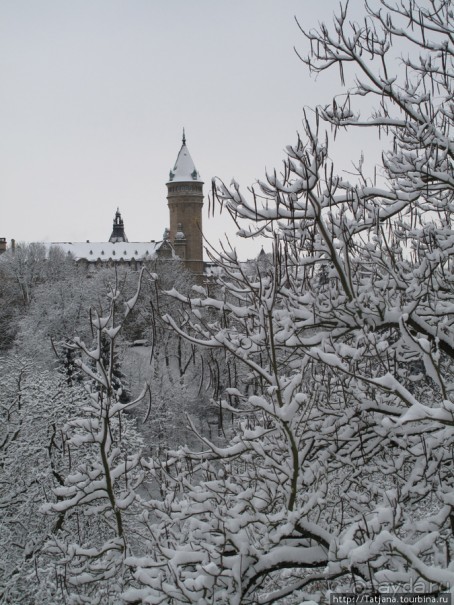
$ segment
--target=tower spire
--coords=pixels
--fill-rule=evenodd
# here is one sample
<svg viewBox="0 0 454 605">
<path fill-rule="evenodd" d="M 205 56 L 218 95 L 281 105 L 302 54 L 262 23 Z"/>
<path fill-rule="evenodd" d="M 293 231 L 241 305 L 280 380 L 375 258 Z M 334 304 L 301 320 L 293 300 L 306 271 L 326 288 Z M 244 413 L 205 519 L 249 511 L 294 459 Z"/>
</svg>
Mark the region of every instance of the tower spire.
<svg viewBox="0 0 454 605">
<path fill-rule="evenodd" d="M 185 130 L 183 126 L 183 130 L 182 143 L 184 145 L 186 145 L 186 141 Z"/>
<path fill-rule="evenodd" d="M 118 206 L 114 219 L 113 224 L 113 228 L 111 236 L 109 242 L 113 243 L 120 242 L 127 242 L 128 240 L 125 233 L 124 228 L 124 223 Z"/>
</svg>

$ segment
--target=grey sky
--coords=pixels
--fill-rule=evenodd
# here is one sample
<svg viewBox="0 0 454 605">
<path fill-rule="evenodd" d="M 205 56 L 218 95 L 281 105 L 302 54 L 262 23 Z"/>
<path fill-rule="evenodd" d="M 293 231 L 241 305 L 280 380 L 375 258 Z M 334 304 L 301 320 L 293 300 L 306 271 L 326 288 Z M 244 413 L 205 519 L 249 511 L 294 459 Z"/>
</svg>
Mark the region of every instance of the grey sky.
<svg viewBox="0 0 454 605">
<path fill-rule="evenodd" d="M 219 176 L 228 182 L 234 177 L 244 189 L 265 174 L 265 168 L 280 167 L 284 146 L 295 142 L 304 106 L 328 101 L 341 88 L 332 74 L 315 82 L 295 55 L 293 46 L 308 50 L 294 20 L 295 14 L 306 27 L 330 18 L 339 1 L 287 0 L 102 0 L 0 0 L 0 189 L 1 209 L 0 236 L 21 241 L 100 241 L 108 239 L 115 210 L 119 205 L 130 241 L 160 239 L 168 221 L 165 184 L 180 147 L 182 128 L 186 129 L 188 148 L 209 192 L 211 176 Z M 235 230 L 223 215 L 204 223 L 206 234 L 215 244 L 225 230 L 231 237 Z M 260 249 L 260 242 L 239 247 L 241 254 L 250 256 Z"/>
</svg>

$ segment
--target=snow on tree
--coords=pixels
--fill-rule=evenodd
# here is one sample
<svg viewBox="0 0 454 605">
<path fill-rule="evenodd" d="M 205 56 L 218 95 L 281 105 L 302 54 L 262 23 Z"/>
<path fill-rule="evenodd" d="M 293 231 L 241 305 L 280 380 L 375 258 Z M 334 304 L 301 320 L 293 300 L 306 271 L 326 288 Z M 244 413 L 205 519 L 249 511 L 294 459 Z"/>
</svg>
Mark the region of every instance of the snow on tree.
<svg viewBox="0 0 454 605">
<path fill-rule="evenodd" d="M 64 358 L 68 350 L 66 345 L 68 337 L 77 336 L 87 343 L 92 336 L 89 322 L 89 308 L 94 304 L 103 304 L 108 284 L 115 280 L 115 270 L 111 268 L 103 268 L 92 274 L 88 274 L 84 268 L 77 265 L 73 260 L 51 254 L 53 247 L 50 250 L 45 279 L 35 287 L 32 300 L 19 324 L 19 329 L 14 343 L 23 354 L 29 357 L 46 369 L 54 366 L 57 352 L 59 358 Z M 131 271 L 119 269 L 118 278 L 123 296 L 129 297 L 136 290 L 137 274 Z"/>
<path fill-rule="evenodd" d="M 65 513 L 52 518 L 41 515 L 38 508 L 53 499 L 52 489 L 63 486 L 64 477 L 71 467 L 63 428 L 68 419 L 75 414 L 86 398 L 84 391 L 80 387 L 69 388 L 66 380 L 58 374 L 40 370 L 25 358 L 11 355 L 0 359 L 0 378 L 2 386 L 0 393 L 0 484 L 1 488 L 0 505 L 1 512 L 0 531 L 0 602 L 5 603 L 33 603 L 37 595 L 36 565 L 39 559 L 42 547 L 48 536 L 60 530 L 65 521 Z M 56 602 L 52 598 L 41 602 Z"/>
<path fill-rule="evenodd" d="M 140 275 L 136 293 L 124 303 L 124 314 L 118 311 L 120 295 L 117 281 L 111 286 L 107 308 L 91 309 L 90 321 L 95 337 L 93 345 L 88 346 L 78 337 L 74 337 L 70 346 L 82 354 L 76 361 L 86 379 L 87 400 L 75 416 L 68 418 L 64 428 L 67 449 L 78 462 L 71 465 L 61 485 L 54 489 L 54 500 L 43 506 L 41 511 L 53 517 L 65 516 L 65 523 L 59 532 L 51 536 L 42 549 L 42 567 L 53 570 L 56 578 L 57 597 L 61 602 L 88 603 L 105 603 L 118 600 L 119 594 L 124 588 L 124 558 L 142 541 L 136 530 L 136 518 L 139 514 L 137 489 L 143 478 L 140 460 L 143 444 L 132 419 L 124 414 L 142 400 L 145 392 L 136 400 L 123 404 L 121 389 L 115 376 L 116 356 L 115 349 L 116 341 L 124 322 L 136 303 L 144 271 Z M 105 339 L 109 342 L 107 355 L 105 348 Z"/>
<path fill-rule="evenodd" d="M 13 250 L 9 250 L 0 257 L 0 267 L 2 272 L 10 278 L 16 290 L 18 298 L 20 299 L 22 306 L 27 307 L 32 300 L 36 286 L 43 282 L 48 278 L 62 275 L 65 270 L 63 265 L 66 261 L 68 264 L 72 263 L 72 259 L 66 259 L 59 249 L 51 248 L 49 256 L 47 254 L 46 247 L 40 243 L 20 243 Z"/>
<path fill-rule="evenodd" d="M 153 452 L 157 455 L 180 444 L 194 442 L 192 433 L 187 428 L 186 413 L 190 415 L 205 434 L 218 423 L 219 409 L 213 410 L 207 405 L 211 396 L 218 397 L 219 377 L 224 367 L 222 356 L 217 360 L 213 354 L 208 356 L 174 332 L 161 317 L 168 313 L 185 317 L 184 304 L 167 294 L 168 289 L 177 289 L 181 295 L 189 295 L 193 284 L 193 275 L 178 261 L 157 259 L 148 264 L 148 268 L 158 277 L 152 280 L 144 278 L 141 293 L 133 311 L 125 324 L 125 330 L 129 341 L 142 338 L 151 347 L 139 352 L 140 347 L 129 350 L 125 357 L 125 372 L 131 384 L 135 381 L 134 365 L 141 366 L 136 360 L 146 360 L 148 369 L 146 373 L 150 386 L 151 406 L 144 405 L 134 412 L 139 422 L 138 426 Z M 139 374 L 143 369 L 138 367 Z M 136 387 L 137 394 L 140 383 Z"/>
<path fill-rule="evenodd" d="M 48 281 L 60 278 L 72 267 L 73 261 L 62 255 L 60 250 L 52 247 L 47 255 L 45 245 L 37 243 L 20 243 L 14 250 L 10 250 L 0 256 L 0 278 L 2 286 L 0 293 L 0 348 L 8 348 L 15 338 L 18 327 L 19 321 L 28 310 L 38 287 Z"/>
<path fill-rule="evenodd" d="M 316 110 L 313 124 L 306 117 L 303 136 L 288 150 L 282 174 L 273 173 L 246 197 L 237 185 L 214 180 L 213 193 L 239 224 L 250 221 L 256 226 L 238 231 L 244 238 L 262 233 L 273 240 L 273 264 L 252 278 L 244 270 L 234 251 L 225 251 L 218 260 L 225 271 L 216 297 L 200 286 L 194 298 L 173 294 L 188 305 L 188 316 L 182 324 L 170 316 L 165 317 L 179 335 L 198 346 L 223 351 L 236 360 L 256 392 L 248 393 L 246 383 L 227 390 L 224 407 L 237 417 L 236 434 L 224 448 L 199 434 L 200 449 L 181 448 L 148 463 L 149 471 L 166 496 L 148 503 L 149 552 L 127 558 L 137 582 L 122 595 L 127 603 L 273 603 L 287 598 L 326 600 L 330 591 L 364 589 L 370 592 L 409 586 L 433 594 L 454 585 L 453 550 L 454 497 L 452 448 L 454 444 L 453 339 L 454 280 L 452 215 L 454 182 L 453 99 L 454 63 L 454 17 L 452 4 L 445 0 L 405 0 L 395 5 L 385 0 L 365 4 L 366 17 L 361 24 L 349 21 L 347 8 L 341 8 L 331 28 L 323 24 L 316 30 L 303 31 L 310 44 L 310 54 L 302 59 L 313 72 L 340 69 L 342 85 L 347 67 L 354 69 L 355 83 L 344 96 Z M 391 143 L 382 160 L 384 184 L 379 187 L 366 176 L 360 161 L 355 179 L 338 177 L 329 158 L 330 136 L 323 127 L 379 129 Z M 354 103 L 366 96 L 377 103 L 370 116 L 362 116 Z M 400 43 L 404 52 L 400 64 L 394 56 Z"/>
</svg>

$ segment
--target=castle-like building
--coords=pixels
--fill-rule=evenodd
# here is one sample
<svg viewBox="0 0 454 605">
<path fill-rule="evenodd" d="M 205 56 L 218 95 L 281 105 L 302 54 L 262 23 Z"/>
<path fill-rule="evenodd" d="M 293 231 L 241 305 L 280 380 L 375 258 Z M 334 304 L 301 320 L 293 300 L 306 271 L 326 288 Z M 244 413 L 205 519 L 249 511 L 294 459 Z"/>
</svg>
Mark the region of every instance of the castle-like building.
<svg viewBox="0 0 454 605">
<path fill-rule="evenodd" d="M 203 195 L 203 183 L 186 146 L 186 138 L 183 130 L 182 145 L 177 157 L 174 167 L 170 172 L 167 184 L 168 193 L 167 197 L 170 216 L 170 230 L 168 236 L 173 245 L 175 252 L 185 263 L 186 267 L 195 274 L 199 275 L 203 273 L 203 242 L 202 219 Z"/>
<path fill-rule="evenodd" d="M 179 257 L 184 263 L 197 277 L 204 274 L 203 251 L 202 211 L 203 207 L 203 183 L 191 157 L 186 142 L 184 130 L 182 144 L 174 166 L 170 172 L 167 184 L 167 196 L 169 211 L 169 228 L 165 229 L 163 239 L 159 241 L 139 242 L 129 242 L 126 236 L 124 224 L 119 208 L 114 217 L 112 233 L 107 242 L 54 242 L 45 246 L 58 246 L 73 257 L 77 262 L 89 266 L 99 266 L 105 264 L 127 264 L 135 268 L 154 258 L 169 258 Z M 6 238 L 0 238 L 0 253 L 6 251 Z"/>
</svg>

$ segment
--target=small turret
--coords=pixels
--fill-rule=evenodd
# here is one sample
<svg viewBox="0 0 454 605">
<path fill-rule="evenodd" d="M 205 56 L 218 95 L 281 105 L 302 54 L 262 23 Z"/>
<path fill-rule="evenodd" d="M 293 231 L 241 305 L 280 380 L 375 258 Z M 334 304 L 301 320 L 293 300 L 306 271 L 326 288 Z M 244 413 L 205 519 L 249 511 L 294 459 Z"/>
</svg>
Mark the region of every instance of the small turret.
<svg viewBox="0 0 454 605">
<path fill-rule="evenodd" d="M 183 228 L 181 223 L 179 223 L 178 226 L 178 230 L 176 234 L 175 235 L 175 240 L 184 240 L 186 239 L 185 235 L 183 231 Z"/>
<path fill-rule="evenodd" d="M 187 256 L 186 250 L 187 244 L 186 237 L 182 226 L 179 222 L 177 229 L 174 240 L 174 247 L 175 253 L 181 260 L 185 261 Z"/>
<path fill-rule="evenodd" d="M 113 223 L 113 228 L 112 233 L 110 237 L 109 242 L 113 243 L 120 242 L 128 242 L 124 229 L 124 223 L 120 213 L 119 208 L 117 209 Z"/>
</svg>

